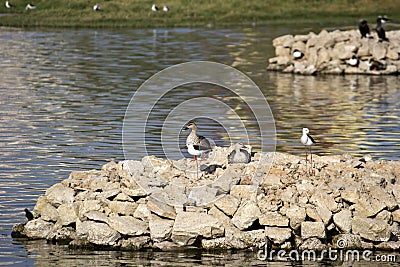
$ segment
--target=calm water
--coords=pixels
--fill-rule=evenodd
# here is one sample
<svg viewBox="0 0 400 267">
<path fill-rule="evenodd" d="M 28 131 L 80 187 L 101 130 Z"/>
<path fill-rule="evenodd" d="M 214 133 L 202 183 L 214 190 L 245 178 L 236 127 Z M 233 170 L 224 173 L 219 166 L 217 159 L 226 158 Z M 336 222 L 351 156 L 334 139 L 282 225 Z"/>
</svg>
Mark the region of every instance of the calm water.
<svg viewBox="0 0 400 267">
<path fill-rule="evenodd" d="M 306 25 L 295 25 L 291 27 L 264 27 L 221 29 L 209 29 L 107 30 L 36 30 L 24 31 L 0 29 L 0 233 L 0 265 L 33 266 L 79 266 L 121 266 L 125 265 L 162 266 L 190 265 L 195 266 L 243 266 L 245 262 L 249 264 L 265 266 L 265 262 L 257 261 L 254 252 L 222 253 L 203 253 L 196 251 L 168 253 L 164 252 L 97 252 L 69 251 L 66 247 L 50 245 L 41 241 L 17 242 L 10 238 L 11 226 L 24 220 L 23 207 L 33 208 L 37 198 L 51 185 L 65 179 L 72 170 L 98 169 L 103 164 L 111 160 L 124 160 L 121 137 L 122 125 L 126 108 L 136 89 L 148 78 L 167 67 L 183 62 L 199 60 L 214 61 L 236 67 L 255 81 L 267 98 L 275 118 L 277 150 L 300 154 L 303 150 L 298 141 L 302 127 L 309 127 L 313 136 L 320 143 L 315 149 L 318 154 L 334 154 L 347 152 L 358 156 L 369 153 L 377 158 L 400 159 L 400 127 L 399 123 L 400 93 L 399 77 L 337 76 L 308 77 L 266 72 L 268 58 L 273 56 L 272 39 L 285 33 L 306 33 L 312 29 Z M 148 153 L 162 156 L 160 136 L 160 128 L 169 112 L 180 103 L 195 97 L 211 97 L 229 104 L 245 123 L 250 141 L 257 147 L 258 129 L 247 106 L 225 88 L 195 84 L 179 88 L 164 97 L 154 108 L 146 127 L 146 142 Z M 199 119 L 202 134 L 213 139 L 220 145 L 229 145 L 228 132 L 213 120 Z M 246 137 L 246 133 L 234 129 L 230 140 L 240 140 Z M 131 129 L 132 133 L 140 133 L 144 128 Z M 138 160 L 143 155 L 139 153 L 130 156 Z M 314 30 L 319 31 L 325 25 L 315 25 Z M 147 103 L 140 103 L 139 108 L 149 108 Z M 281 262 L 271 264 L 279 267 L 286 264 Z M 196 110 L 193 116 L 201 117 L 201 113 Z M 183 150 L 176 152 L 178 156 L 187 153 Z M 157 94 L 157 87 L 148 94 Z M 302 263 L 292 263 L 287 265 L 302 265 Z"/>
</svg>

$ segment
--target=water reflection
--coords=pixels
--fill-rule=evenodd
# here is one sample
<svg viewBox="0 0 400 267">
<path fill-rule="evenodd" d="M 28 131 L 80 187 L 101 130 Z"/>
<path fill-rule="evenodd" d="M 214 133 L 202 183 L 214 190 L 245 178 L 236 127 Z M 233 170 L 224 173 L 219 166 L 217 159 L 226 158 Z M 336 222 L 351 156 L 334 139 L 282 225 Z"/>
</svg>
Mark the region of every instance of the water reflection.
<svg viewBox="0 0 400 267">
<path fill-rule="evenodd" d="M 272 27 L 221 29 L 187 29 L 183 28 L 148 30 L 37 30 L 27 31 L 0 29 L 0 132 L 0 253 L 0 262 L 5 264 L 47 266 L 70 260 L 70 265 L 88 264 L 96 254 L 98 265 L 124 265 L 135 259 L 145 265 L 173 265 L 181 258 L 192 258 L 196 264 L 227 264 L 225 258 L 239 265 L 248 260 L 253 264 L 267 265 L 253 261 L 253 255 L 234 253 L 223 255 L 216 253 L 169 254 L 153 253 L 82 252 L 70 251 L 63 247 L 34 242 L 13 242 L 10 237 L 11 225 L 24 220 L 23 207 L 32 208 L 38 196 L 53 184 L 67 177 L 70 171 L 97 168 L 108 161 L 124 159 L 121 143 L 122 123 L 128 103 L 136 89 L 147 79 L 164 68 L 187 61 L 202 60 L 215 61 L 236 67 L 254 80 L 268 99 L 276 122 L 278 150 L 293 153 L 302 153 L 303 149 L 299 142 L 302 127 L 307 126 L 319 144 L 315 148 L 318 154 L 350 153 L 356 155 L 370 153 L 377 158 L 398 159 L 400 154 L 399 117 L 399 78 L 395 76 L 300 76 L 266 72 L 267 58 L 273 56 L 272 38 L 289 33 L 306 33 L 313 27 L 321 29 L 323 25 L 293 25 L 289 27 L 276 25 Z M 160 125 L 173 108 L 193 96 L 214 98 L 227 104 L 232 110 L 222 115 L 232 120 L 236 112 L 243 121 L 251 143 L 259 143 L 257 123 L 247 105 L 224 88 L 200 85 L 189 88 L 184 86 L 174 91 L 159 103 L 160 110 L 154 110 L 146 131 L 150 153 L 160 156 Z M 197 115 L 202 128 L 202 134 L 226 146 L 232 139 L 217 121 L 202 119 L 201 114 Z M 175 156 L 186 156 L 186 151 L 181 149 L 186 133 L 176 133 L 180 144 Z M 242 130 L 234 129 L 236 141 L 248 135 Z M 143 128 L 132 128 L 132 134 L 142 132 Z M 139 154 L 134 157 L 138 159 L 143 155 Z"/>
</svg>

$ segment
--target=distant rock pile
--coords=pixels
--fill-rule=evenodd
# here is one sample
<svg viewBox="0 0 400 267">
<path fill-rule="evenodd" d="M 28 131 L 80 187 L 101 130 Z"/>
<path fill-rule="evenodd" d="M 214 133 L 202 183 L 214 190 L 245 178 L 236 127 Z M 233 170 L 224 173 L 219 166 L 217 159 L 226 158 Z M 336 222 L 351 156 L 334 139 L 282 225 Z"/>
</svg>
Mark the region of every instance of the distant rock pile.
<svg viewBox="0 0 400 267">
<path fill-rule="evenodd" d="M 369 74 L 373 75 L 394 74 L 398 74 L 400 67 L 400 61 L 399 57 L 400 49 L 400 31 L 392 31 L 386 32 L 386 36 L 389 38 L 390 42 L 380 42 L 376 35 L 371 38 L 362 38 L 358 30 L 341 31 L 338 30 L 330 32 L 323 30 L 318 34 L 311 32 L 306 35 L 287 35 L 281 36 L 273 40 L 276 57 L 270 58 L 268 69 L 290 73 L 306 74 L 311 75 L 320 73 L 333 74 Z M 300 59 L 296 59 L 293 55 L 295 50 L 302 51 L 303 55 Z M 358 62 L 354 65 L 355 58 Z"/>
<path fill-rule="evenodd" d="M 276 248 L 316 249 L 321 250 L 330 247 L 398 250 L 400 246 L 400 162 L 354 158 L 348 155 L 315 157 L 314 175 L 309 175 L 310 162 L 306 165 L 304 158 L 282 153 L 256 153 L 249 164 L 229 164 L 220 162 L 226 159 L 229 149 L 217 148 L 226 157 L 214 158 L 222 167 L 212 174 L 203 173 L 193 186 L 194 175 L 185 176 L 185 172 L 195 164 L 188 159 L 177 161 L 165 160 L 150 156 L 138 161 L 109 162 L 99 170 L 72 172 L 68 178 L 52 186 L 37 201 L 34 211 L 35 219 L 14 226 L 12 236 L 34 239 L 46 239 L 51 242 L 68 244 L 73 248 L 102 248 L 128 250 L 147 248 L 166 250 L 182 247 L 197 247 L 205 249 L 260 249 L 267 243 Z M 172 184 L 185 184 L 186 192 L 171 196 L 183 199 L 182 204 L 173 205 L 165 198 L 172 195 L 165 192 L 156 196 L 158 191 Z M 231 176 L 231 184 L 209 187 L 194 197 L 194 188 L 225 173 Z M 137 178 L 148 176 L 154 181 L 151 193 L 139 186 Z M 216 199 L 202 206 L 196 206 L 196 202 L 209 192 L 216 193 Z M 260 157 L 270 162 L 274 159 L 272 166 L 263 162 L 256 168 Z M 259 185 L 253 184 L 256 177 L 263 177 Z M 187 166 L 187 169 L 177 169 L 174 164 Z"/>
</svg>

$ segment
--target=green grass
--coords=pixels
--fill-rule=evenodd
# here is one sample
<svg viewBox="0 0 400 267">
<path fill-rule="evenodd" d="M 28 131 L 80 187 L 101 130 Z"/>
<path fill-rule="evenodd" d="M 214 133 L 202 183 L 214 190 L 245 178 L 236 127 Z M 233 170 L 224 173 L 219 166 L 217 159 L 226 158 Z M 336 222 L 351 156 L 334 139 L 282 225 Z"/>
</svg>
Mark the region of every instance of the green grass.
<svg viewBox="0 0 400 267">
<path fill-rule="evenodd" d="M 213 25 L 220 26 L 241 25 L 255 23 L 260 25 L 274 22 L 278 23 L 300 21 L 298 22 L 339 20 L 342 18 L 347 20 L 364 18 L 371 19 L 382 13 L 392 17 L 400 15 L 400 5 L 392 0 L 312 0 L 308 1 L 304 0 L 150 0 L 27 0 L 9 0 L 15 7 L 10 10 L 5 8 L 5 0 L 0 0 L 0 26 L 27 27 L 130 27 L 134 28 L 155 27 L 200 26 Z M 151 12 L 151 6 L 154 2 L 161 7 L 164 3 L 169 6 L 171 12 Z M 25 6 L 29 1 L 38 7 L 34 10 L 25 10 Z M 97 1 L 103 11 L 97 12 L 93 11 L 92 7 Z"/>
</svg>

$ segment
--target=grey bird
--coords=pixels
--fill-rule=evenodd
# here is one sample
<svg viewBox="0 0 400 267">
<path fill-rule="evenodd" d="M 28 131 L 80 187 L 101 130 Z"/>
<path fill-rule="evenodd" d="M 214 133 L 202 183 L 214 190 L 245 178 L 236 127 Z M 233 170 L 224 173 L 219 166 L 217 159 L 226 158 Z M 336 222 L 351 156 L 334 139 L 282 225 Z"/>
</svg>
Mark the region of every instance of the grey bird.
<svg viewBox="0 0 400 267">
<path fill-rule="evenodd" d="M 240 163 L 249 163 L 251 160 L 251 156 L 249 152 L 242 147 L 244 147 L 242 143 L 238 143 L 233 145 L 234 149 L 228 156 L 228 162 L 229 164 Z"/>
<path fill-rule="evenodd" d="M 197 129 L 198 129 L 196 124 L 192 122 L 190 122 L 183 128 L 186 130 L 191 128 L 191 132 L 188 136 L 186 140 L 186 145 L 188 148 L 193 145 L 196 149 L 196 150 L 210 152 L 212 149 L 210 142 L 203 136 L 197 134 Z M 195 161 L 196 160 L 196 156 L 194 156 Z"/>
</svg>

